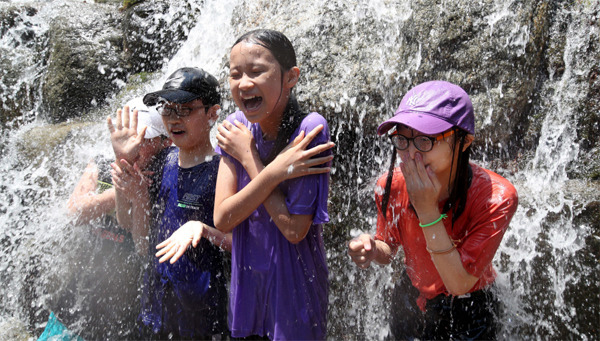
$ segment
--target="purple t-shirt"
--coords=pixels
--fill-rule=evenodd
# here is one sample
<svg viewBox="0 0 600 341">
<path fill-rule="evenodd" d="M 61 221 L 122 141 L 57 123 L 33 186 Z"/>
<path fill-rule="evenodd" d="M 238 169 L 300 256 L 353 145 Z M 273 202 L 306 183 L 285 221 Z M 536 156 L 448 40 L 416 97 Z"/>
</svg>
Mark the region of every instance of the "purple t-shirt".
<svg viewBox="0 0 600 341">
<path fill-rule="evenodd" d="M 245 220 L 233 230 L 232 268 L 231 280 L 229 325 L 233 337 L 244 337 L 252 335 L 267 336 L 271 339 L 295 339 L 312 340 L 325 338 L 328 297 L 328 273 L 322 236 L 323 224 L 329 221 L 327 207 L 329 180 L 329 173 L 302 177 L 282 182 L 279 187 L 286 197 L 286 205 L 291 214 L 313 215 L 313 222 L 306 237 L 297 244 L 292 244 L 285 238 L 271 219 L 265 208 L 262 204 Z M 324 124 L 324 129 L 311 143 L 308 148 L 324 143 L 330 140 L 327 122 L 319 113 L 311 113 L 304 118 L 299 127 L 292 136 L 291 142 L 303 129 L 307 135 L 312 129 L 320 124 Z M 259 125 L 248 122 L 242 111 L 237 111 L 226 119 L 232 123 L 236 119 L 246 125 L 252 132 L 261 158 L 265 158 L 273 147 L 274 141 L 264 141 Z M 238 191 L 250 183 L 250 178 L 241 164 L 218 147 L 216 151 L 234 162 L 238 181 L 237 187 Z"/>
</svg>

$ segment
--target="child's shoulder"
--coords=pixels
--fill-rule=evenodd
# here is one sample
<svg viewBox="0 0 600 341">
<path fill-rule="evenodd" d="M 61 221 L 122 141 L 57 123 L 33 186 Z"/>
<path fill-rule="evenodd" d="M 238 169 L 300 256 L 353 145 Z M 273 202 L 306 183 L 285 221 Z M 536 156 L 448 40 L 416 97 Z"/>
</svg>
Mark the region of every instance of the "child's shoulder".
<svg viewBox="0 0 600 341">
<path fill-rule="evenodd" d="M 163 172 L 167 167 L 171 167 L 178 164 L 178 158 L 179 148 L 175 146 L 169 146 L 157 154 L 152 164 L 151 165 L 150 170 L 156 172 Z"/>
<path fill-rule="evenodd" d="M 472 185 L 470 189 L 474 191 L 480 190 L 485 191 L 493 191 L 498 193 L 502 193 L 501 197 L 510 197 L 516 199 L 517 197 L 517 191 L 513 184 L 507 179 L 491 170 L 484 168 L 473 163 L 470 163 L 473 174 Z"/>
<path fill-rule="evenodd" d="M 393 169 L 392 191 L 400 188 L 405 185 L 404 184 L 405 182 L 404 177 L 399 166 Z M 376 182 L 376 192 L 379 188 L 384 189 L 386 184 L 389 172 L 386 172 L 379 176 L 379 177 Z"/>
<path fill-rule="evenodd" d="M 307 131 L 309 131 L 321 124 L 325 127 L 324 131 L 326 131 L 328 127 L 328 125 L 326 119 L 320 114 L 316 112 L 311 112 L 305 116 L 300 125 L 302 129 L 310 129 Z"/>
<path fill-rule="evenodd" d="M 161 153 L 165 163 L 170 162 L 176 161 L 178 158 L 179 148 L 176 146 L 170 146 L 166 148 L 165 148 Z"/>
<path fill-rule="evenodd" d="M 242 123 L 247 126 L 249 126 L 249 122 L 246 118 L 243 112 L 239 110 L 236 111 L 232 113 L 227 116 L 226 120 L 232 123 L 236 120 Z"/>
<path fill-rule="evenodd" d="M 323 116 L 315 112 L 311 112 L 303 118 L 298 128 L 292 137 L 295 138 L 302 130 L 306 134 L 310 133 L 313 129 L 320 125 L 323 125 L 323 129 L 321 131 L 308 146 L 312 146 L 323 143 L 330 140 L 330 135 L 328 126 L 327 122 Z"/>
</svg>

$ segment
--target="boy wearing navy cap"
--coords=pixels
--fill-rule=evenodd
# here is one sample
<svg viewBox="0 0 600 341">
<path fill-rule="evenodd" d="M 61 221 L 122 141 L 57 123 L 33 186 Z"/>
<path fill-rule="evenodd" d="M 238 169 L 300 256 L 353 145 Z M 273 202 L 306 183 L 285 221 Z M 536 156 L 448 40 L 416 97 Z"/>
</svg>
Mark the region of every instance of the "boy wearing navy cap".
<svg viewBox="0 0 600 341">
<path fill-rule="evenodd" d="M 156 198 L 151 199 L 147 191 L 143 174 L 137 167 L 126 162 L 114 166 L 113 177 L 118 195 L 129 195 L 128 200 L 132 205 L 131 213 L 133 228 L 148 231 L 149 255 L 159 250 L 151 260 L 144 277 L 142 303 L 140 337 L 144 339 L 210 339 L 215 335 L 223 335 L 227 332 L 226 309 L 227 295 L 221 248 L 227 250 L 231 248 L 231 235 L 222 233 L 213 227 L 213 210 L 217 172 L 220 159 L 214 150 L 210 141 L 210 128 L 217 121 L 220 99 L 217 80 L 204 70 L 196 68 L 182 68 L 170 75 L 161 90 L 147 94 L 144 98 L 144 104 L 157 107 L 167 131 L 175 146 L 170 148 L 162 172 L 161 181 Z M 125 216 L 129 212 L 119 212 Z"/>
</svg>

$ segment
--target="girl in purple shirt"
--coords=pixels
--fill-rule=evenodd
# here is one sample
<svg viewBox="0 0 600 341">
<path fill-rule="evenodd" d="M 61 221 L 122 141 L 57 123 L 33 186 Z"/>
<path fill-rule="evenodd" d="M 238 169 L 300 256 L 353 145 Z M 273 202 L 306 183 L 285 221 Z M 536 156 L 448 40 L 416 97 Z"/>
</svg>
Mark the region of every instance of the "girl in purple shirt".
<svg viewBox="0 0 600 341">
<path fill-rule="evenodd" d="M 246 33 L 236 41 L 231 50 L 229 80 L 233 99 L 241 110 L 231 114 L 219 128 L 217 153 L 222 154 L 217 181 L 214 218 L 215 226 L 223 232 L 233 231 L 232 264 L 229 323 L 232 337 L 237 338 L 255 337 L 273 339 L 324 339 L 326 335 L 326 321 L 328 297 L 328 274 L 322 236 L 322 224 L 328 222 L 327 201 L 332 144 L 325 119 L 317 113 L 303 114 L 291 92 L 299 77 L 295 53 L 290 41 L 280 32 L 268 30 L 257 30 Z"/>
</svg>

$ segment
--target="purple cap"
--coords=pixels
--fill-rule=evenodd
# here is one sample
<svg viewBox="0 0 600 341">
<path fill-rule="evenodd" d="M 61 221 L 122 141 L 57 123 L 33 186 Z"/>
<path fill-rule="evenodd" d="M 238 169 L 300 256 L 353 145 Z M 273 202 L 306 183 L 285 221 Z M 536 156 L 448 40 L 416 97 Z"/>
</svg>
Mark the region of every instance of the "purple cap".
<svg viewBox="0 0 600 341">
<path fill-rule="evenodd" d="M 416 86 L 409 91 L 404 97 L 394 116 L 384 122 L 378 127 L 377 131 L 380 136 L 385 133 L 390 129 L 397 124 L 402 124 L 425 134 L 438 134 L 446 131 L 453 127 L 461 128 L 471 134 L 474 134 L 474 115 L 472 103 L 467 93 L 461 87 L 445 81 L 429 81 Z"/>
</svg>

